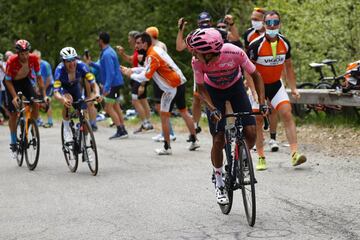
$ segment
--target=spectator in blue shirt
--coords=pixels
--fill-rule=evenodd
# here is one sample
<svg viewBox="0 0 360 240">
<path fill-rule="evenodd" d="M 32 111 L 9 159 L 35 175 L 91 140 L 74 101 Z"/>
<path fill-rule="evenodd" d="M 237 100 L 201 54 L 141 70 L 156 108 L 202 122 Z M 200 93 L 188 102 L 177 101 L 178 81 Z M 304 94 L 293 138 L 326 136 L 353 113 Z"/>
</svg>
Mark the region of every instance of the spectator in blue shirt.
<svg viewBox="0 0 360 240">
<path fill-rule="evenodd" d="M 54 80 L 51 65 L 46 61 L 41 58 L 41 52 L 38 50 L 34 50 L 33 53 L 37 55 L 39 57 L 40 61 L 40 69 L 41 75 L 43 79 L 45 88 L 46 90 L 46 94 L 48 97 L 52 97 L 53 93 L 53 88 Z M 51 103 L 49 101 L 47 115 L 48 120 L 47 124 L 46 124 L 41 125 L 46 128 L 49 128 L 53 126 L 53 122 L 52 113 Z M 45 103 L 44 106 L 46 106 Z"/>
<path fill-rule="evenodd" d="M 113 122 L 117 127 L 117 132 L 112 136 L 108 139 L 124 138 L 128 138 L 128 134 L 126 130 L 124 125 L 124 121 L 122 111 L 120 105 L 118 101 L 120 97 L 120 88 L 124 85 L 124 81 L 122 75 L 120 71 L 120 66 L 118 58 L 116 53 L 113 48 L 109 45 L 110 41 L 110 35 L 105 32 L 100 32 L 98 39 L 98 43 L 101 50 L 100 59 L 100 77 L 103 84 L 103 92 L 105 103 L 105 109 L 106 113 L 110 116 Z"/>
</svg>

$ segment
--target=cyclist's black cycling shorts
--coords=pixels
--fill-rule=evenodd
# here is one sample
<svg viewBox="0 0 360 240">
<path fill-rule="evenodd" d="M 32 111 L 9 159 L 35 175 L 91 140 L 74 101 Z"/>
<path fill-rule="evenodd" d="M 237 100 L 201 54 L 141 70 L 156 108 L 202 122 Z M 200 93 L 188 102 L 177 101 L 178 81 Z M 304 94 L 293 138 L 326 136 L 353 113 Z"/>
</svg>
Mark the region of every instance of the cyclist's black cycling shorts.
<svg viewBox="0 0 360 240">
<path fill-rule="evenodd" d="M 18 80 L 10 80 L 13 84 L 15 91 L 17 94 L 20 90 L 22 92 L 23 96 L 25 96 L 27 100 L 30 100 L 32 98 L 36 98 L 36 94 L 32 83 L 30 79 L 27 76 L 26 78 Z M 5 83 L 4 83 L 6 91 L 5 102 L 5 104 L 7 108 L 10 112 L 15 112 L 16 110 L 15 106 L 12 103 L 13 98 L 9 91 L 8 90 Z M 9 80 L 4 80 L 7 81 Z"/>
<path fill-rule="evenodd" d="M 214 105 L 221 113 L 223 116 L 225 113 L 225 105 L 226 101 L 229 101 L 231 105 L 234 112 L 251 112 L 252 108 L 247 94 L 242 81 L 238 81 L 233 85 L 226 89 L 217 89 L 208 85 L 205 82 L 205 86 L 209 94 Z M 246 116 L 242 118 L 242 122 L 243 126 L 254 125 L 256 124 L 255 117 L 253 116 Z M 216 132 L 215 125 L 211 120 L 210 116 L 210 112 L 207 108 L 207 114 L 210 132 L 213 136 Z M 226 119 L 223 118 L 218 124 L 217 131 L 221 132 L 225 132 L 225 127 Z"/>
</svg>

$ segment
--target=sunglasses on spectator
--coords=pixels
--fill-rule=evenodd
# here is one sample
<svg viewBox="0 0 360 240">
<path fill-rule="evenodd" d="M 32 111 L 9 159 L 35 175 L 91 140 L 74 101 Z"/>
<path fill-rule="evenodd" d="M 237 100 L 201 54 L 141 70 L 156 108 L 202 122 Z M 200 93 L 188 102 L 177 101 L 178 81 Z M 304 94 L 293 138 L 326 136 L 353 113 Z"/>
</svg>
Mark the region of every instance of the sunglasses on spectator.
<svg viewBox="0 0 360 240">
<path fill-rule="evenodd" d="M 220 25 L 218 26 L 217 27 L 217 28 L 224 29 L 228 28 L 227 27 L 226 25 Z"/>
<path fill-rule="evenodd" d="M 269 19 L 271 20 L 266 20 L 265 23 L 267 26 L 278 26 L 280 24 L 280 20 L 276 19 Z"/>
</svg>

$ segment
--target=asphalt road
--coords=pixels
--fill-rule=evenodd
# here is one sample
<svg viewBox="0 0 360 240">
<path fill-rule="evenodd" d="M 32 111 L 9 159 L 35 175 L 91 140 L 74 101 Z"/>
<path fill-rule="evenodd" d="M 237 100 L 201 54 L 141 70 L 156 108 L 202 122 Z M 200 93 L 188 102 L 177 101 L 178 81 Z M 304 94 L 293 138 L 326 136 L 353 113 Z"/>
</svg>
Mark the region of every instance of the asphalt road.
<svg viewBox="0 0 360 240">
<path fill-rule="evenodd" d="M 129 139 L 109 141 L 107 138 L 113 133 L 114 129 L 100 128 L 96 135 L 99 153 L 99 161 L 100 167 L 98 176 L 92 177 L 86 164 L 80 163 L 77 173 L 69 172 L 61 150 L 59 125 L 51 129 L 41 129 L 41 151 L 39 163 L 35 171 L 30 171 L 24 166 L 19 168 L 14 160 L 10 160 L 8 151 L 9 136 L 7 126 L 0 127 L 0 239 L 179 239 L 335 239 L 360 239 L 360 159 L 350 159 L 326 157 L 317 145 L 299 146 L 309 159 L 307 163 L 296 168 L 291 167 L 288 148 L 282 147 L 278 153 L 268 153 L 268 170 L 256 173 L 257 218 L 254 228 L 247 225 L 240 192 L 235 192 L 234 207 L 229 215 L 223 215 L 217 205 L 211 180 L 210 147 L 210 135 L 203 133 L 199 135 L 201 147 L 198 152 L 187 151 L 186 134 L 178 134 L 177 139 L 172 145 L 173 156 L 156 156 L 153 149 L 162 145 L 151 141 L 151 134 L 130 135 Z"/>
</svg>

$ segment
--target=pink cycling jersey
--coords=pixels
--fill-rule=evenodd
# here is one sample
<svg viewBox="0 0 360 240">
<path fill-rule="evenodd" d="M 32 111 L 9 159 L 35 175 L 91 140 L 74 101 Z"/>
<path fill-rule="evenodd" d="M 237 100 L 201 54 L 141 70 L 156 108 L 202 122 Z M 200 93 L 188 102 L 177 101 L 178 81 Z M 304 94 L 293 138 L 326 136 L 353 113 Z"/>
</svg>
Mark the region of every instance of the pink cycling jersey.
<svg viewBox="0 0 360 240">
<path fill-rule="evenodd" d="M 247 73 L 252 74 L 256 69 L 255 65 L 251 62 L 244 51 L 240 48 L 234 45 L 229 43 L 225 43 L 221 50 L 220 56 L 216 62 L 212 62 L 208 64 L 201 62 L 193 56 L 192 62 L 192 66 L 194 73 L 194 77 L 197 84 L 204 84 L 204 82 L 212 87 L 219 89 L 225 89 L 230 87 L 240 79 L 242 75 L 241 69 L 244 69 Z"/>
</svg>

